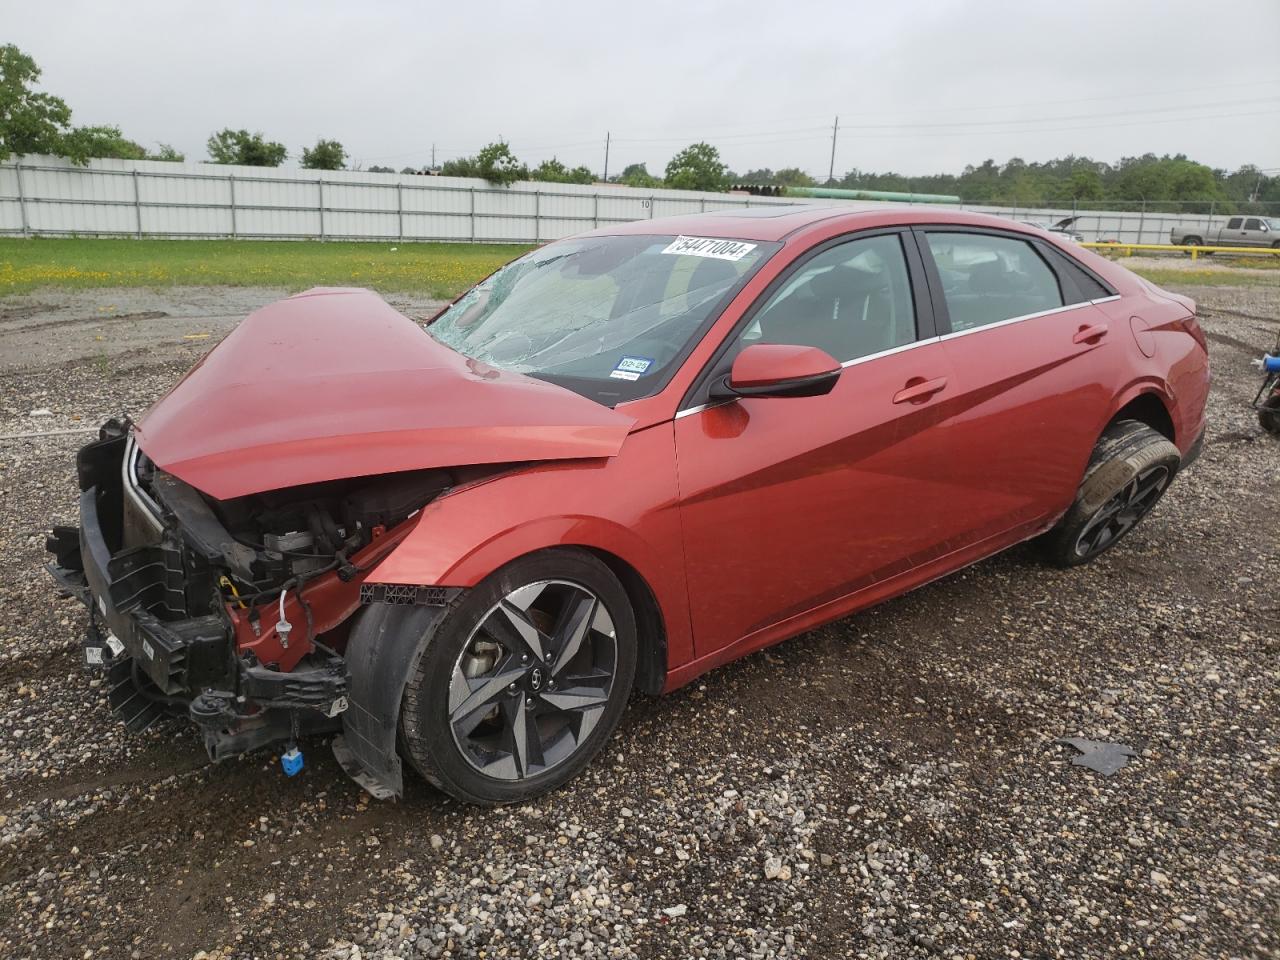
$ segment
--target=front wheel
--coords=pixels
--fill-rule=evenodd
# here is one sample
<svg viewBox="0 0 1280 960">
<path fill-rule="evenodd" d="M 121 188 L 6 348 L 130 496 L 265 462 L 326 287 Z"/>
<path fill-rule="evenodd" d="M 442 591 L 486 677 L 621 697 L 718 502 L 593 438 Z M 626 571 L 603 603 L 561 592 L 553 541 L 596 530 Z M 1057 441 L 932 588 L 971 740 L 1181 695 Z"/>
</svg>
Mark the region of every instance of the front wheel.
<svg viewBox="0 0 1280 960">
<path fill-rule="evenodd" d="M 1059 566 L 1070 567 L 1088 562 L 1112 547 L 1133 529 L 1162 497 L 1180 466 L 1181 458 L 1177 447 L 1151 427 L 1137 421 L 1125 420 L 1112 424 L 1098 441 L 1073 504 L 1061 521 L 1042 540 L 1049 560 Z"/>
<path fill-rule="evenodd" d="M 623 587 L 606 565 L 584 550 L 554 549 L 524 557 L 499 570 L 461 598 L 435 628 L 406 685 L 400 718 L 402 749 L 424 778 L 458 799 L 484 806 L 525 800 L 561 786 L 584 768 L 613 732 L 625 707 L 635 674 L 637 638 L 634 615 Z"/>
</svg>

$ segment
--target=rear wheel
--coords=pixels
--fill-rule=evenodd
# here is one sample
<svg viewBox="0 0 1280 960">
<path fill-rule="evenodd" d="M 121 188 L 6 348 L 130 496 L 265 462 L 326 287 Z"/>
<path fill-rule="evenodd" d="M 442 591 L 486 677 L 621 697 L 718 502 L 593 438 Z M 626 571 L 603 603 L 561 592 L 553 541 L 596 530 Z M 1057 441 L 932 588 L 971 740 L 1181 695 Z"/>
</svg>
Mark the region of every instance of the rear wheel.
<svg viewBox="0 0 1280 960">
<path fill-rule="evenodd" d="M 1109 549 L 1130 532 L 1161 498 L 1178 470 L 1181 460 L 1177 447 L 1156 431 L 1139 421 L 1126 420 L 1114 424 L 1106 430 L 1096 446 L 1073 505 L 1055 528 L 1045 535 L 1043 545 L 1050 560 L 1060 566 L 1069 567 L 1085 563 Z"/>
<path fill-rule="evenodd" d="M 1190 236 L 1185 238 L 1182 243 L 1185 246 L 1197 246 L 1202 244 L 1202 238 L 1197 236 Z"/>
<path fill-rule="evenodd" d="M 464 596 L 435 629 L 407 684 L 401 712 L 402 745 L 413 765 L 427 780 L 461 800 L 487 806 L 524 800 L 558 787 L 577 774 L 600 749 L 618 724 L 631 689 L 636 663 L 636 626 L 624 588 L 605 565 L 585 551 L 557 548 L 516 560 Z"/>
</svg>

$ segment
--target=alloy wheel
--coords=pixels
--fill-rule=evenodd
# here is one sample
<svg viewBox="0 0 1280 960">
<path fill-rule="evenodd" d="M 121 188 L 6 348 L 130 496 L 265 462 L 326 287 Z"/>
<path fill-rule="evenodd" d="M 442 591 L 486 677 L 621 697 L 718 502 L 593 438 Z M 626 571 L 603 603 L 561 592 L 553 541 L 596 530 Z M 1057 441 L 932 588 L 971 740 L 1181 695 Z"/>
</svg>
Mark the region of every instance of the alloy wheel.
<svg viewBox="0 0 1280 960">
<path fill-rule="evenodd" d="M 517 781 L 537 775 L 570 758 L 597 725 L 612 694 L 617 656 L 617 640 L 613 619 L 602 601 L 589 589 L 568 581 L 548 580 L 528 584 L 509 593 L 484 616 L 467 641 L 455 663 L 449 685 L 448 721 L 458 751 L 475 770 L 494 779 Z"/>
<path fill-rule="evenodd" d="M 1075 550 L 1078 557 L 1086 557 L 1102 552 L 1131 529 L 1159 500 L 1171 478 L 1170 470 L 1165 465 L 1156 465 L 1138 474 L 1098 510 L 1085 525 L 1076 541 Z"/>
</svg>

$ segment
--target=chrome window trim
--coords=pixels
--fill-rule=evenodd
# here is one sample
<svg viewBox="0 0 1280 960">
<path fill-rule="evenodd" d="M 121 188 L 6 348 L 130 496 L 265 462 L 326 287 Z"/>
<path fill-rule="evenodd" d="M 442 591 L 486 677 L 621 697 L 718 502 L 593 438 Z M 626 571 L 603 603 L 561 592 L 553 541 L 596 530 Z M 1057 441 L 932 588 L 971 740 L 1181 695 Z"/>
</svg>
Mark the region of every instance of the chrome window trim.
<svg viewBox="0 0 1280 960">
<path fill-rule="evenodd" d="M 939 339 L 944 341 L 984 331 L 998 328 L 1029 320 L 1071 311 L 1090 306 L 1099 301 L 1081 301 L 1076 303 L 1009 318 L 959 331 L 953 331 L 943 335 Z"/>
<path fill-rule="evenodd" d="M 1118 294 L 1106 297 L 1065 305 L 1047 310 L 1019 316 L 961 331 L 957 331 L 913 342 L 843 362 L 840 366 L 844 369 L 869 361 L 904 352 L 917 347 L 940 342 L 1041 317 L 1062 313 L 1092 305 L 1120 300 L 1122 296 Z M 681 410 L 674 415 L 674 419 L 680 419 L 732 401 L 701 404 Z"/>
<path fill-rule="evenodd" d="M 852 359 L 841 363 L 841 368 L 846 368 L 873 360 L 907 351 L 914 348 L 938 342 L 941 338 L 936 336 L 921 340 L 917 340 L 910 343 Z"/>
<path fill-rule="evenodd" d="M 146 518 L 149 524 L 156 533 L 162 533 L 164 529 L 160 519 L 160 508 L 147 494 L 138 487 L 136 472 L 137 461 L 141 451 L 137 446 L 134 436 L 130 433 L 126 442 L 126 447 L 122 463 L 122 485 L 125 492 Z"/>
<path fill-rule="evenodd" d="M 918 340 L 881 351 L 852 359 L 841 363 L 841 370 L 863 363 L 900 353 L 922 346 L 939 342 L 941 337 L 933 337 L 922 340 Z M 720 403 L 712 403 L 702 404 L 687 408 L 676 413 L 673 419 L 679 419 L 715 407 L 734 401 L 727 400 Z"/>
</svg>

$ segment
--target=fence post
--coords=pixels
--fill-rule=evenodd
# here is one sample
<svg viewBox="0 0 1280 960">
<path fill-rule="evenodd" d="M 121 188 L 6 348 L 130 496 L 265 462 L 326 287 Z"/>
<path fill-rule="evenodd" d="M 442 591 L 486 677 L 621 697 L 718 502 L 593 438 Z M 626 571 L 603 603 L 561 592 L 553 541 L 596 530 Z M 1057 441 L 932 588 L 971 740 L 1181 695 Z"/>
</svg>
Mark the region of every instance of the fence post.
<svg viewBox="0 0 1280 960">
<path fill-rule="evenodd" d="M 22 180 L 22 166 L 20 160 L 15 160 L 15 174 L 17 181 L 18 196 L 23 237 L 28 237 L 30 234 L 28 217 Z"/>
<path fill-rule="evenodd" d="M 654 207 L 654 198 L 652 195 L 649 199 L 649 219 L 653 219 L 654 215 L 653 209 Z"/>
<path fill-rule="evenodd" d="M 404 239 L 403 204 L 403 184 L 398 181 L 396 185 L 397 197 L 398 238 L 401 243 Z"/>
<path fill-rule="evenodd" d="M 1144 197 L 1141 204 L 1137 243 L 1142 245 L 1144 237 L 1146 202 Z"/>
<path fill-rule="evenodd" d="M 319 212 L 320 234 L 320 238 L 323 242 L 326 238 L 326 231 L 324 213 L 324 182 L 322 178 L 317 181 L 319 196 L 319 201 L 318 208 Z"/>
<path fill-rule="evenodd" d="M 136 169 L 132 171 L 132 178 L 134 194 L 136 236 L 137 240 L 142 238 L 142 224 L 141 207 L 138 174 Z"/>
<path fill-rule="evenodd" d="M 470 238 L 473 243 L 476 239 L 477 232 L 476 215 L 475 186 L 469 187 L 469 199 L 470 197 L 469 207 Z"/>
<path fill-rule="evenodd" d="M 1212 200 L 1210 204 L 1208 219 L 1205 228 L 1204 242 L 1208 244 L 1210 232 L 1213 228 L 1213 220 L 1216 207 L 1216 200 Z"/>
<path fill-rule="evenodd" d="M 534 243 L 540 242 L 540 198 L 541 194 L 540 190 L 535 189 L 534 193 L 535 199 L 535 231 Z"/>
<path fill-rule="evenodd" d="M 233 173 L 228 175 L 230 199 L 231 235 L 233 239 L 237 239 L 238 233 L 236 203 L 235 180 Z"/>
<path fill-rule="evenodd" d="M 593 229 L 599 229 L 599 194 L 595 193 L 593 196 Z"/>
</svg>

